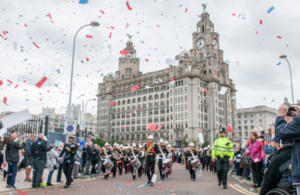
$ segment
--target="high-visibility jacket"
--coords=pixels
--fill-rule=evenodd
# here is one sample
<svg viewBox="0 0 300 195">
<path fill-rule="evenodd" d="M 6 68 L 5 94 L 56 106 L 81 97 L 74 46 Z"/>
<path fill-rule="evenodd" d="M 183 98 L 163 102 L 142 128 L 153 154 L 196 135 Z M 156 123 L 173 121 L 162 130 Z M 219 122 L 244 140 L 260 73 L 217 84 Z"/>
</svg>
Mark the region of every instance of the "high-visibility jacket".
<svg viewBox="0 0 300 195">
<path fill-rule="evenodd" d="M 221 138 L 221 137 L 216 140 L 215 139 L 214 145 L 212 151 L 212 158 L 216 158 L 214 157 L 217 156 L 221 158 L 225 158 L 223 157 L 226 156 L 230 157 L 230 160 L 233 160 L 234 154 L 234 150 L 231 141 L 227 138 Z"/>
</svg>

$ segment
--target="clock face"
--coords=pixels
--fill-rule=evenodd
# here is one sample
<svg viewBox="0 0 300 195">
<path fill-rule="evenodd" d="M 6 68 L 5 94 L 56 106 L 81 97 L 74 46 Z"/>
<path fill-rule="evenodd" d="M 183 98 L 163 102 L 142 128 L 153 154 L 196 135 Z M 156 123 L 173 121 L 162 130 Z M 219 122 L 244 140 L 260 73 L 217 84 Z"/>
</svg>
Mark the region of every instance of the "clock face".
<svg viewBox="0 0 300 195">
<path fill-rule="evenodd" d="M 198 39 L 196 43 L 196 48 L 199 50 L 203 49 L 205 47 L 206 41 L 205 40 L 201 38 L 202 39 Z"/>
<path fill-rule="evenodd" d="M 213 39 L 212 42 L 212 44 L 215 50 L 219 49 L 218 48 L 218 41 L 215 39 Z"/>
</svg>

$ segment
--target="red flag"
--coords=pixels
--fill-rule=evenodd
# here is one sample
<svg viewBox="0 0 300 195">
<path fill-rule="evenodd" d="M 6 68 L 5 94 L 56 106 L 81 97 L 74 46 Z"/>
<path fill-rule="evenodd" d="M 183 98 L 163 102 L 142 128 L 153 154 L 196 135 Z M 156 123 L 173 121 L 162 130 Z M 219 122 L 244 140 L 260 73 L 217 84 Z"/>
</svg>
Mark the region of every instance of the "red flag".
<svg viewBox="0 0 300 195">
<path fill-rule="evenodd" d="M 131 10 L 133 9 L 130 7 L 128 0 L 126 3 L 128 9 Z"/>
<path fill-rule="evenodd" d="M 135 90 L 139 89 L 139 86 L 137 85 L 133 87 L 132 86 L 131 91 L 135 91 Z"/>
<path fill-rule="evenodd" d="M 149 123 L 146 127 L 146 129 L 149 129 L 153 131 L 155 130 L 156 126 L 155 124 Z"/>
<path fill-rule="evenodd" d="M 260 20 L 260 24 L 262 24 L 262 20 Z"/>
<path fill-rule="evenodd" d="M 48 78 L 44 76 L 36 85 L 38 88 L 42 88 L 41 87 L 47 79 Z"/>
<path fill-rule="evenodd" d="M 2 82 L 4 81 L 0 80 L 0 86 L 4 83 Z"/>
<path fill-rule="evenodd" d="M 229 133 L 231 133 L 235 130 L 231 129 L 231 128 L 228 124 L 227 129 Z"/>
<path fill-rule="evenodd" d="M 13 84 L 13 82 L 7 79 L 7 81 L 12 84 Z"/>
<path fill-rule="evenodd" d="M 8 106 L 6 102 L 7 102 L 7 97 L 4 97 L 3 101 L 6 106 Z"/>
<path fill-rule="evenodd" d="M 121 54 L 125 55 L 129 53 L 129 51 L 120 51 L 120 55 Z"/>
<path fill-rule="evenodd" d="M 93 38 L 93 36 L 91 35 L 86 35 L 86 38 Z"/>
<path fill-rule="evenodd" d="M 109 104 L 114 105 L 118 105 L 118 103 L 113 102 L 109 102 Z"/>
</svg>

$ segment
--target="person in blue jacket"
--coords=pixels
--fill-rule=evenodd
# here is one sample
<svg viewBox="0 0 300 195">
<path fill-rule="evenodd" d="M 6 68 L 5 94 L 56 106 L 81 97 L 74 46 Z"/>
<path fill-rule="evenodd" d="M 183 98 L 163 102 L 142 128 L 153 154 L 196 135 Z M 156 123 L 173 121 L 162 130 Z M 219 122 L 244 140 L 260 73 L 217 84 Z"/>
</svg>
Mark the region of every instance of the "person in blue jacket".
<svg viewBox="0 0 300 195">
<path fill-rule="evenodd" d="M 275 129 L 276 137 L 284 141 L 293 142 L 294 142 L 293 149 L 292 147 L 291 162 L 291 169 L 292 167 L 291 173 L 292 177 L 293 185 L 297 185 L 297 194 L 300 194 L 300 114 L 300 106 L 292 105 L 288 109 L 286 105 L 282 105 L 278 108 L 278 112 L 277 117 L 275 123 Z"/>
</svg>

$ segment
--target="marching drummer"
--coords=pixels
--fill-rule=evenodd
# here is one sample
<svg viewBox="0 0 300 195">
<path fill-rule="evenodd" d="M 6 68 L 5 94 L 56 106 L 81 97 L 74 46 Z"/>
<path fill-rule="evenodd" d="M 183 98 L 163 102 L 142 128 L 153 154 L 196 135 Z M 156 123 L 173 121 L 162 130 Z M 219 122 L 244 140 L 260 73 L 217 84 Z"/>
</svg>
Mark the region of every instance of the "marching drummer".
<svg viewBox="0 0 300 195">
<path fill-rule="evenodd" d="M 190 149 L 189 149 L 187 157 L 188 157 L 188 162 L 190 174 L 192 180 L 195 181 L 196 176 L 195 171 L 191 163 L 191 161 L 195 160 L 196 159 L 197 159 L 197 152 L 194 147 L 194 144 L 192 143 L 190 143 Z M 195 156 L 195 159 L 194 158 Z"/>
<path fill-rule="evenodd" d="M 108 168 L 104 165 L 107 163 L 112 163 L 109 158 L 111 157 L 111 151 L 110 151 L 108 142 L 105 143 L 105 148 L 103 150 L 103 157 L 104 161 L 102 166 L 101 169 L 105 176 L 104 177 L 105 180 L 107 180 L 107 178 L 109 175 L 109 170 L 106 169 Z"/>
<path fill-rule="evenodd" d="M 123 155 L 124 163 L 125 174 L 127 174 L 129 168 L 128 163 L 129 163 L 128 158 L 128 147 L 124 147 Z"/>
<path fill-rule="evenodd" d="M 118 163 L 119 175 L 122 175 L 123 171 L 124 164 L 124 160 L 123 151 L 124 153 L 123 147 L 124 149 L 123 145 L 120 145 L 119 150 L 119 152 L 121 157 L 121 161 L 122 162 Z"/>
<path fill-rule="evenodd" d="M 135 158 L 137 158 L 139 152 L 136 148 L 136 144 L 134 142 L 132 145 L 132 150 L 130 152 L 130 161 L 132 162 Z M 133 178 L 134 181 L 136 177 L 136 172 L 134 172 L 134 166 L 130 162 L 130 168 Z"/>
<path fill-rule="evenodd" d="M 164 181 L 164 174 L 161 173 L 164 172 L 165 168 L 163 165 L 163 162 L 166 158 L 167 160 L 168 151 L 165 145 L 164 144 L 164 140 L 162 139 L 161 138 L 159 142 L 160 142 L 158 153 L 158 157 L 157 155 L 158 160 L 158 164 L 160 175 L 160 179 Z"/>
</svg>

